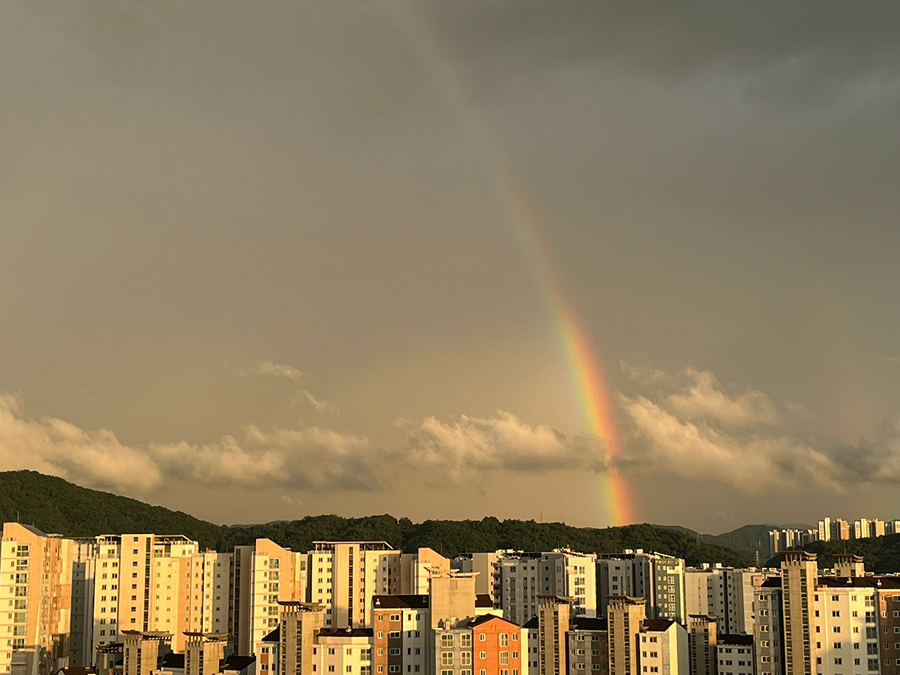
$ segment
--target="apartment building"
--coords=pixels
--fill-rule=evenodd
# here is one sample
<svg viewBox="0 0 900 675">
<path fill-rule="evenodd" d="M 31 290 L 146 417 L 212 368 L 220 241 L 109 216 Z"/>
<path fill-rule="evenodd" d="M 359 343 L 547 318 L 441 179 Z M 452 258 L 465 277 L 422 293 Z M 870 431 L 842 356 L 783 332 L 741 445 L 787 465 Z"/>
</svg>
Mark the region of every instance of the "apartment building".
<svg viewBox="0 0 900 675">
<path fill-rule="evenodd" d="M 400 554 L 400 574 L 399 593 L 405 595 L 428 594 L 430 590 L 430 583 L 432 578 L 447 575 L 451 570 L 451 561 L 429 548 L 419 548 L 416 553 L 406 554 Z"/>
<path fill-rule="evenodd" d="M 784 627 L 782 581 L 782 577 L 773 577 L 766 579 L 754 592 L 754 610 L 755 616 L 754 635 L 756 666 L 756 675 L 784 675 L 785 669 L 784 644 Z"/>
<path fill-rule="evenodd" d="M 0 613 L 0 633 L 8 637 L 0 642 L 0 672 L 15 675 L 48 675 L 69 664 L 70 606 L 72 594 L 72 574 L 75 547 L 71 540 L 52 535 L 47 535 L 33 527 L 14 523 L 5 523 L 0 544 L 0 603 L 8 610 Z"/>
<path fill-rule="evenodd" d="M 671 619 L 646 619 L 641 626 L 639 637 L 639 650 L 638 659 L 640 666 L 640 672 L 650 675 L 690 675 L 690 666 L 687 631 L 682 625 Z"/>
<path fill-rule="evenodd" d="M 540 626 L 538 617 L 536 615 L 522 626 L 523 653 L 525 656 L 525 660 L 522 665 L 523 673 L 527 673 L 527 675 L 539 675 L 540 671 L 540 659 L 539 636 Z"/>
<path fill-rule="evenodd" d="M 687 628 L 689 640 L 689 654 L 690 670 L 693 675 L 717 675 L 717 666 L 716 648 L 718 640 L 718 624 L 716 618 L 705 615 L 689 615 Z"/>
<path fill-rule="evenodd" d="M 698 568 L 688 568 L 684 570 L 685 604 L 687 616 L 712 616 L 718 618 L 718 631 L 733 634 L 753 634 L 755 619 L 753 609 L 754 591 L 767 577 L 777 573 L 761 571 L 754 569 L 741 569 L 727 568 L 717 565 Z"/>
<path fill-rule="evenodd" d="M 472 633 L 473 652 L 472 656 L 473 670 L 478 675 L 520 675 L 522 671 L 522 654 L 521 631 L 519 625 L 497 616 L 485 615 L 472 620 L 468 625 Z M 443 651 L 440 660 L 441 675 L 451 675 L 443 672 Z"/>
<path fill-rule="evenodd" d="M 572 598 L 572 611 L 575 616 L 593 618 L 597 617 L 596 558 L 594 554 L 582 554 L 562 549 L 558 549 L 548 553 L 507 555 L 497 562 L 499 581 L 499 599 L 495 593 L 495 605 L 502 609 L 505 618 L 521 626 L 538 613 L 539 595 L 555 595 Z"/>
<path fill-rule="evenodd" d="M 325 626 L 338 628 L 371 626 L 370 610 L 373 598 L 377 595 L 399 594 L 401 587 L 401 551 L 395 550 L 385 542 L 360 541 L 356 542 L 322 542 L 314 542 L 314 548 L 308 555 L 309 601 L 322 604 L 325 609 Z"/>
<path fill-rule="evenodd" d="M 900 675 L 900 588 L 890 586 L 900 583 L 900 578 L 882 579 L 882 584 L 878 589 L 878 633 L 881 644 L 880 655 L 881 660 L 880 669 L 881 675 Z"/>
<path fill-rule="evenodd" d="M 802 547 L 819 539 L 819 529 L 781 529 L 769 531 L 769 557 L 771 558 L 783 551 Z"/>
<path fill-rule="evenodd" d="M 373 613 L 374 649 L 373 662 L 376 675 L 384 675 L 392 673 L 429 673 L 428 663 L 433 663 L 434 641 L 431 624 L 430 597 L 426 595 L 378 595 L 373 598 Z"/>
<path fill-rule="evenodd" d="M 559 675 L 567 671 L 566 634 L 571 624 L 572 612 L 572 598 L 553 595 L 540 595 L 538 599 L 538 649 L 539 675 Z"/>
<path fill-rule="evenodd" d="M 756 663 L 753 636 L 745 634 L 736 635 L 727 633 L 718 635 L 715 651 L 716 655 L 716 664 L 718 675 L 754 675 Z"/>
<path fill-rule="evenodd" d="M 813 600 L 813 620 L 814 630 L 811 640 L 815 653 L 815 672 L 822 675 L 864 675 L 879 671 L 879 646 L 876 581 L 872 578 L 847 577 L 819 577 Z"/>
<path fill-rule="evenodd" d="M 230 599 L 231 554 L 200 553 L 196 542 L 179 535 L 125 534 L 100 536 L 89 539 L 73 540 L 74 556 L 72 567 L 72 666 L 83 666 L 95 663 L 98 648 L 121 641 L 124 631 L 152 632 L 159 631 L 172 633 L 172 649 L 183 651 L 185 642 L 184 631 L 227 632 L 229 627 Z"/>
<path fill-rule="evenodd" d="M 121 646 L 123 655 L 122 668 L 122 675 L 151 675 L 156 670 L 159 657 L 167 647 L 172 635 L 166 632 L 151 632 L 123 629 L 121 632 L 123 641 Z"/>
<path fill-rule="evenodd" d="M 278 675 L 320 675 L 318 667 L 318 648 L 316 644 L 316 636 L 323 627 L 324 609 L 321 605 L 292 601 L 283 601 L 279 603 L 280 609 L 280 624 L 278 628 L 277 669 Z"/>
<path fill-rule="evenodd" d="M 497 551 L 495 552 L 478 552 L 466 554 L 453 559 L 451 567 L 459 572 L 476 574 L 476 593 L 480 595 L 489 595 L 499 609 L 500 581 L 498 570 L 499 562 L 508 551 Z"/>
<path fill-rule="evenodd" d="M 818 532 L 818 540 L 823 541 L 832 541 L 845 540 L 850 539 L 851 527 L 849 523 L 839 518 L 833 520 L 827 517 L 818 522 L 817 528 Z"/>
<path fill-rule="evenodd" d="M 879 519 L 859 519 L 854 521 L 851 531 L 854 539 L 859 539 L 885 536 L 886 532 L 886 525 L 884 521 Z"/>
<path fill-rule="evenodd" d="M 184 634 L 187 639 L 185 644 L 184 657 L 184 675 L 217 675 L 220 671 L 221 664 L 224 659 L 229 637 L 228 633 L 221 634 L 187 631 Z"/>
<path fill-rule="evenodd" d="M 637 675 L 640 671 L 640 664 L 638 644 L 638 639 L 643 623 L 646 618 L 646 602 L 644 598 L 636 598 L 624 596 L 609 596 L 607 606 L 607 613 L 609 644 L 610 648 L 609 667 L 610 675 Z"/>
<path fill-rule="evenodd" d="M 568 675 L 607 675 L 609 671 L 609 650 L 608 627 L 605 619 L 575 617 L 571 622 L 570 627 L 567 633 Z"/>
<path fill-rule="evenodd" d="M 597 610 L 601 615 L 607 610 L 608 598 L 612 596 L 643 598 L 646 604 L 646 611 L 650 618 L 669 619 L 684 623 L 686 618 L 684 590 L 685 578 L 684 560 L 663 554 L 626 549 L 623 554 L 604 554 L 597 559 Z"/>
<path fill-rule="evenodd" d="M 368 628 L 321 628 L 316 637 L 316 644 L 313 649 L 314 656 L 318 656 L 314 670 L 325 675 L 371 675 L 373 659 L 373 630 Z"/>
<path fill-rule="evenodd" d="M 233 556 L 231 583 L 231 631 L 236 653 L 243 655 L 253 654 L 256 647 L 279 623 L 282 602 L 306 602 L 310 599 L 308 593 L 308 554 L 294 552 L 267 539 L 258 539 L 253 545 L 236 547 Z M 326 610 L 325 625 L 329 625 L 330 616 Z M 311 600 L 325 607 L 319 600 Z"/>
</svg>

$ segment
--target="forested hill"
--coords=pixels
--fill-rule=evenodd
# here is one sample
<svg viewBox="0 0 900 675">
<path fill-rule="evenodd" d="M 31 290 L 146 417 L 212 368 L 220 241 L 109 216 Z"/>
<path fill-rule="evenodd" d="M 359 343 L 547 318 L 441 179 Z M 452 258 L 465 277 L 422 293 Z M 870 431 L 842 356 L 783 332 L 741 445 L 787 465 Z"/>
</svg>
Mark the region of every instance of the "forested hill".
<svg viewBox="0 0 900 675">
<path fill-rule="evenodd" d="M 429 547 L 449 557 L 465 552 L 504 549 L 543 551 L 564 547 L 583 552 L 616 553 L 626 548 L 640 548 L 683 557 L 689 565 L 704 562 L 741 566 L 750 563 L 746 558 L 726 547 L 700 542 L 684 532 L 645 524 L 600 529 L 571 527 L 561 523 L 537 523 L 533 521 L 504 520 L 488 517 L 478 521 L 457 521 L 431 520 L 416 524 L 405 518 L 397 519 L 388 515 L 349 519 L 332 515 L 306 517 L 299 520 L 244 526 L 218 526 L 183 513 L 149 505 L 139 501 L 77 486 L 62 479 L 28 471 L 0 472 L 0 519 L 32 525 L 45 532 L 73 536 L 151 532 L 161 534 L 182 534 L 199 542 L 201 546 L 226 552 L 236 545 L 251 544 L 256 538 L 266 538 L 297 551 L 308 551 L 316 540 L 382 540 L 405 551 L 413 551 L 420 547 Z"/>
</svg>

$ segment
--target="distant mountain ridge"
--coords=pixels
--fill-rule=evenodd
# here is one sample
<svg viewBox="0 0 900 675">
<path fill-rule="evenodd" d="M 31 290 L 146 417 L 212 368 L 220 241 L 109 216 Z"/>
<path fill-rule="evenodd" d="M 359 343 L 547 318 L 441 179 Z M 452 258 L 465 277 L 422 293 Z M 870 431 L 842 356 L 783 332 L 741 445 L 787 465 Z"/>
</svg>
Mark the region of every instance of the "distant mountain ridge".
<svg viewBox="0 0 900 675">
<path fill-rule="evenodd" d="M 77 537 L 127 533 L 181 534 L 199 542 L 202 547 L 228 552 L 236 545 L 250 544 L 258 538 L 266 538 L 297 551 L 308 551 L 316 540 L 382 540 L 403 551 L 414 551 L 420 547 L 429 547 L 448 557 L 467 552 L 504 549 L 539 551 L 566 548 L 588 553 L 617 553 L 627 548 L 659 552 L 684 558 L 689 565 L 705 562 L 744 567 L 750 561 L 732 549 L 674 529 L 647 524 L 605 528 L 578 528 L 559 523 L 544 523 L 488 517 L 475 521 L 428 520 L 417 524 L 406 518 L 398 519 L 388 515 L 348 518 L 332 515 L 310 516 L 291 521 L 277 521 L 256 525 L 220 526 L 193 517 L 188 514 L 146 504 L 140 501 L 78 486 L 61 479 L 31 471 L 0 472 L 0 519 L 33 525 L 45 532 Z"/>
</svg>

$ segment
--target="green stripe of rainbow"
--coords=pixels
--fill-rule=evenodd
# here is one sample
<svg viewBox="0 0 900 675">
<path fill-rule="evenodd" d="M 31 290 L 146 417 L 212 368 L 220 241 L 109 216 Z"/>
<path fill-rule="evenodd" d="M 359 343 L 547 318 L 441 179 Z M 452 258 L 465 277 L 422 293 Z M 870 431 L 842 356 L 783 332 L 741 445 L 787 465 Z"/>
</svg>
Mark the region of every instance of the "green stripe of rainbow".
<svg viewBox="0 0 900 675">
<path fill-rule="evenodd" d="M 481 118 L 476 100 L 469 92 L 461 75 L 453 65 L 454 61 L 426 19 L 410 0 L 379 0 L 383 13 L 399 31 L 436 82 L 439 90 L 469 137 L 505 210 L 508 223 L 524 257 L 531 265 L 537 290 L 554 325 L 566 359 L 571 381 L 587 430 L 604 441 L 609 467 L 603 475 L 603 502 L 607 523 L 612 526 L 636 522 L 628 484 L 616 466 L 616 460 L 622 456 L 622 448 L 601 364 L 573 304 L 567 300 L 561 274 L 557 273 L 550 253 L 551 248 L 542 238 L 535 218 L 526 198 L 518 188 L 487 131 L 487 126 Z"/>
</svg>

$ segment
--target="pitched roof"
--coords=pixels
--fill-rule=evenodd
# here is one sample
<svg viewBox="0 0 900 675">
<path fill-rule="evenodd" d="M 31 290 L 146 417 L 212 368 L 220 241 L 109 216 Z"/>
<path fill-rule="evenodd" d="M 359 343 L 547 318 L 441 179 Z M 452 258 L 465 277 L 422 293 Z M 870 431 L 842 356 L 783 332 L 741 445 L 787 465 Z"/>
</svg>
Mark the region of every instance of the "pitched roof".
<svg viewBox="0 0 900 675">
<path fill-rule="evenodd" d="M 235 671 L 239 672 L 245 670 L 257 660 L 254 656 L 246 656 L 232 655 L 223 660 L 221 667 L 221 671 Z"/>
<path fill-rule="evenodd" d="M 475 608 L 493 608 L 493 600 L 489 594 L 476 594 L 475 601 Z"/>
<path fill-rule="evenodd" d="M 576 617 L 572 623 L 574 630 L 595 631 L 608 631 L 608 625 L 606 619 L 602 617 L 598 618 Z"/>
<path fill-rule="evenodd" d="M 501 621 L 514 627 L 519 628 L 518 624 L 515 623 L 496 615 L 491 614 L 487 614 L 478 617 L 469 622 L 468 626 L 473 628 L 492 621 Z"/>
<path fill-rule="evenodd" d="M 318 633 L 320 637 L 374 637 L 373 629 L 369 628 L 321 628 Z"/>
<path fill-rule="evenodd" d="M 662 632 L 667 630 L 675 622 L 670 619 L 644 619 L 643 625 L 646 630 L 656 632 Z"/>
<path fill-rule="evenodd" d="M 535 629 L 539 628 L 539 620 L 537 616 L 534 616 L 525 623 L 522 627 L 528 629 Z"/>
<path fill-rule="evenodd" d="M 425 609 L 429 607 L 429 595 L 375 595 L 373 598 L 373 604 L 375 609 L 389 609 L 400 608 Z"/>
<path fill-rule="evenodd" d="M 184 669 L 185 665 L 185 653 L 179 653 L 169 652 L 162 657 L 161 666 L 162 669 Z"/>
<path fill-rule="evenodd" d="M 752 635 L 742 634 L 719 634 L 716 639 L 720 645 L 739 645 L 744 646 L 749 645 L 753 645 L 754 639 Z"/>
<path fill-rule="evenodd" d="M 275 643 L 280 642 L 280 625 L 265 636 L 262 640 L 264 642 L 271 643 Z"/>
</svg>

